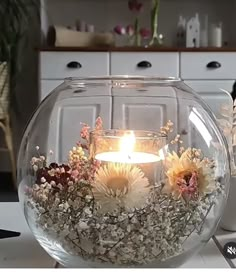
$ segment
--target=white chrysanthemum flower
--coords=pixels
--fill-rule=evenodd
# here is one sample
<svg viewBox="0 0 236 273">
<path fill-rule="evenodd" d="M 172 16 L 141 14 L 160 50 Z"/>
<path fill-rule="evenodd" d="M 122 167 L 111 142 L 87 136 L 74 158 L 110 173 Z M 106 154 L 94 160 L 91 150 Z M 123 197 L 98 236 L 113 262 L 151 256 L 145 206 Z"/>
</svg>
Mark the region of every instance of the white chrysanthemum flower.
<svg viewBox="0 0 236 273">
<path fill-rule="evenodd" d="M 93 185 L 93 192 L 95 199 L 99 204 L 103 213 L 110 212 L 114 211 L 118 206 L 121 206 L 128 210 L 134 208 L 138 208 L 142 207 L 145 203 L 150 190 L 149 182 L 140 168 L 133 166 L 129 164 L 115 163 L 108 163 L 108 164 L 100 168 L 99 169 L 95 176 L 95 181 Z"/>
</svg>

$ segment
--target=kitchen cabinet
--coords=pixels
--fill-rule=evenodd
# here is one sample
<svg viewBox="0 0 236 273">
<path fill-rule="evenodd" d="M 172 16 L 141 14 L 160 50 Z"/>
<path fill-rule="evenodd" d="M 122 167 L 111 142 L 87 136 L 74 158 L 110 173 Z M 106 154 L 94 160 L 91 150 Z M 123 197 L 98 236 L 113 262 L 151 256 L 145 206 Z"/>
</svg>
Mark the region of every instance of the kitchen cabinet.
<svg viewBox="0 0 236 273">
<path fill-rule="evenodd" d="M 172 76 L 182 78 L 187 85 L 194 89 L 213 111 L 217 118 L 226 118 L 221 116 L 221 107 L 225 105 L 232 105 L 232 100 L 230 94 L 234 81 L 234 69 L 236 61 L 236 52 L 216 52 L 212 53 L 200 52 L 117 52 L 41 52 L 41 73 L 40 77 L 41 87 L 41 100 L 63 81 L 63 77 L 73 77 L 106 76 L 119 74 L 153 76 Z M 177 98 L 175 91 L 166 87 L 156 90 L 154 86 L 147 89 L 141 85 L 135 89 L 121 88 L 107 85 L 100 88 L 90 88 L 78 93 L 75 98 L 67 99 L 62 108 L 58 105 L 52 115 L 52 120 L 54 115 L 58 118 L 51 128 L 52 136 L 49 145 L 54 147 L 55 152 L 61 150 L 63 154 L 58 154 L 56 160 L 61 161 L 66 160 L 67 152 L 71 147 L 71 143 L 78 141 L 81 126 L 80 121 L 93 125 L 97 116 L 101 115 L 104 121 L 104 128 L 110 128 L 158 130 L 169 120 L 173 120 L 176 130 L 171 136 L 181 133 L 184 140 L 191 146 L 198 146 L 197 142 L 201 134 L 199 130 L 207 129 L 207 124 L 200 124 L 202 120 L 197 120 L 198 116 L 194 101 L 190 102 L 185 98 Z M 80 62 L 83 67 L 67 67 L 67 63 Z M 219 62 L 221 66 L 207 68 L 209 62 Z M 191 117 L 198 125 L 191 126 Z M 161 100 L 157 97 L 166 94 Z M 59 145 L 64 148 L 58 150 Z"/>
<path fill-rule="evenodd" d="M 90 125 L 94 124 L 98 115 L 103 116 L 104 128 L 111 128 L 111 114 L 112 100 L 110 94 L 110 88 L 91 88 L 88 90 L 78 87 L 75 81 L 74 86 L 70 86 L 69 90 L 65 90 L 55 106 L 51 115 L 51 121 L 50 131 L 48 139 L 48 151 L 53 149 L 55 161 L 64 162 L 68 159 L 68 151 L 72 148 L 71 145 L 77 143 L 80 139 L 81 122 L 86 123 Z M 103 75 L 104 76 L 109 75 L 109 53 L 104 52 L 100 53 L 96 52 L 44 52 L 40 54 L 40 101 L 42 101 L 51 91 L 64 82 L 64 78 L 69 77 L 83 77 Z M 66 92 L 72 91 L 73 90 L 73 96 L 66 96 Z"/>
<path fill-rule="evenodd" d="M 232 91 L 235 77 L 236 59 L 236 53 L 232 52 L 194 52 L 196 53 L 188 52 L 181 52 L 180 55 L 180 76 L 185 82 L 188 85 L 199 94 L 202 98 L 210 107 L 212 111 L 213 111 L 217 118 L 222 118 L 221 110 L 224 105 L 232 105 L 232 99 L 230 94 Z"/>
</svg>

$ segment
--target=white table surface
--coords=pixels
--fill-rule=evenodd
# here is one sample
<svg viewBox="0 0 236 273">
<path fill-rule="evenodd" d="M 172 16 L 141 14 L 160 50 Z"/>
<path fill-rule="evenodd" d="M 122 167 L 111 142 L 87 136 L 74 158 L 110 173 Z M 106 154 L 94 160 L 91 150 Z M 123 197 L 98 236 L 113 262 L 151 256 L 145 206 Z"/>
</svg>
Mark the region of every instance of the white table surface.
<svg viewBox="0 0 236 273">
<path fill-rule="evenodd" d="M 21 236 L 7 239 L 0 239 L 0 268 L 52 268 L 55 264 L 54 260 L 47 254 L 34 238 L 29 229 L 26 222 L 21 208 L 18 202 L 10 202 L 6 203 L 0 203 L 0 229 L 7 229 L 21 232 Z M 187 263 L 182 266 L 184 268 L 227 268 L 236 266 L 236 261 L 225 259 L 220 250 L 225 243 L 234 239 L 236 242 L 236 233 L 226 233 L 222 231 L 218 232 L 216 243 L 211 239 L 201 252 L 190 259 Z"/>
</svg>

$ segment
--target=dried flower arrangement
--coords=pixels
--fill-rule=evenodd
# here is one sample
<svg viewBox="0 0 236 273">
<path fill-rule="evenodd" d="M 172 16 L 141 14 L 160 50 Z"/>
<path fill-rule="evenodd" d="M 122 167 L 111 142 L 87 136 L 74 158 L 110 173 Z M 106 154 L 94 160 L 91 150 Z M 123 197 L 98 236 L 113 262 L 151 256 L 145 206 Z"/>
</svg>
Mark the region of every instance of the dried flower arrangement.
<svg viewBox="0 0 236 273">
<path fill-rule="evenodd" d="M 179 152 L 169 152 L 163 163 L 165 170 L 161 181 L 149 181 L 142 169 L 133 164 L 114 163 L 102 164 L 89 155 L 89 126 L 84 124 L 80 137 L 85 140 L 85 143 L 78 143 L 69 153 L 68 164 L 48 163 L 43 155 L 32 158 L 31 164 L 35 177 L 35 182 L 32 187 L 27 187 L 26 194 L 26 204 L 34 212 L 37 225 L 49 239 L 54 240 L 69 254 L 76 255 L 92 262 L 106 263 L 118 266 L 139 266 L 151 263 L 164 261 L 181 253 L 184 249 L 184 243 L 192 235 L 200 236 L 203 231 L 205 220 L 214 205 L 217 195 L 225 193 L 223 186 L 214 174 L 214 161 L 204 157 L 201 151 L 197 149 L 180 147 Z M 173 123 L 169 120 L 167 125 L 160 129 L 160 136 L 166 136 L 172 129 Z M 102 121 L 99 117 L 96 122 L 95 130 L 102 130 Z M 178 135 L 171 143 L 183 143 Z M 36 147 L 38 152 L 40 147 Z"/>
<path fill-rule="evenodd" d="M 118 25 L 114 27 L 114 32 L 119 35 L 127 35 L 130 41 L 129 44 L 132 45 L 137 46 L 141 46 L 141 38 L 143 39 L 147 39 L 149 38 L 151 33 L 149 29 L 143 27 L 142 29 L 140 26 L 140 20 L 139 16 L 143 8 L 143 3 L 137 0 L 129 0 L 128 2 L 128 6 L 129 10 L 133 13 L 135 17 L 134 24 L 130 24 L 126 26 Z"/>
</svg>

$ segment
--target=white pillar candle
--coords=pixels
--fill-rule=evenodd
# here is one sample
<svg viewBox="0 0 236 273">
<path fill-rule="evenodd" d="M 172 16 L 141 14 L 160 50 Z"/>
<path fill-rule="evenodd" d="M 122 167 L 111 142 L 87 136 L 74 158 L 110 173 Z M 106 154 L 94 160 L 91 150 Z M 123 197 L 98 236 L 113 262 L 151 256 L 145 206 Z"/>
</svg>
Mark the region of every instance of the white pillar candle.
<svg viewBox="0 0 236 273">
<path fill-rule="evenodd" d="M 103 152 L 96 155 L 95 158 L 100 161 L 119 163 L 137 164 L 152 163 L 157 162 L 161 160 L 159 156 L 154 154 L 143 152 L 138 152 L 134 151 L 136 140 L 134 133 L 132 131 L 122 136 L 124 137 L 121 137 L 119 145 L 120 151 L 113 151 Z"/>
<path fill-rule="evenodd" d="M 110 162 L 119 163 L 137 164 L 152 163 L 157 162 L 161 160 L 159 156 L 153 154 L 141 152 L 132 152 L 128 154 L 123 152 L 105 152 L 96 155 L 95 158 L 100 161 Z"/>
<path fill-rule="evenodd" d="M 211 33 L 210 44 L 212 47 L 222 47 L 222 25 L 220 24 L 218 25 L 212 25 L 211 29 Z"/>
</svg>

